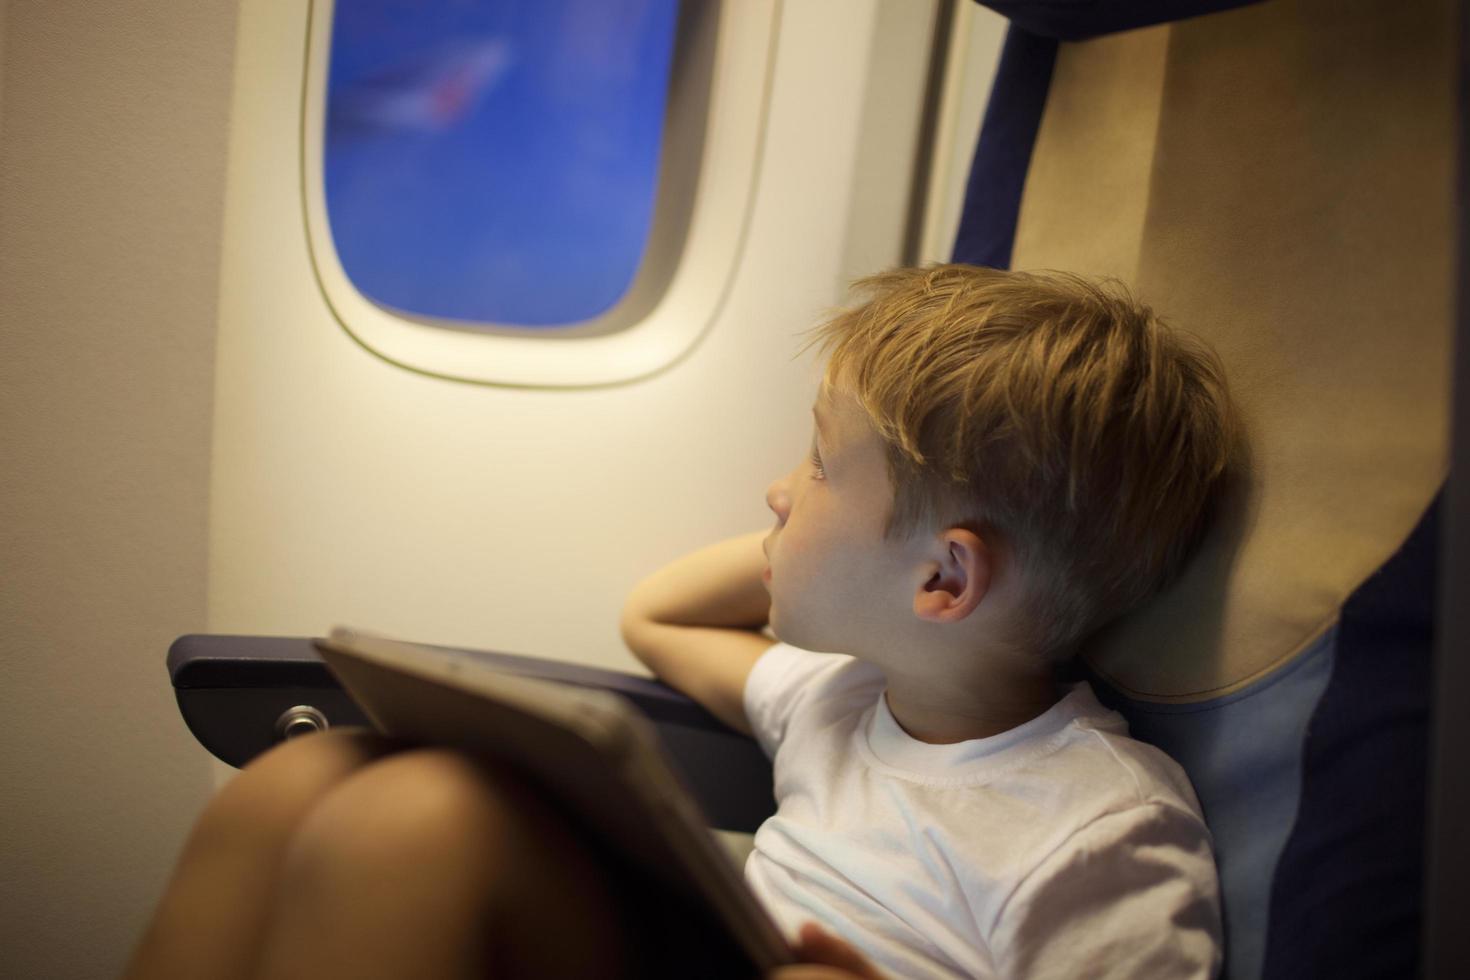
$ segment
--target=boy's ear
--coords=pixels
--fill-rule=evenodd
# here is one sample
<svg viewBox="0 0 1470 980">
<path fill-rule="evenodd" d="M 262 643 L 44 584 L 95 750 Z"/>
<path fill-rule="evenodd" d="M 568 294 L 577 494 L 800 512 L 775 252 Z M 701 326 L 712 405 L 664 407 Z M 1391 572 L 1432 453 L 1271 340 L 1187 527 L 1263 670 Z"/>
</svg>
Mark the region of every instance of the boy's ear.
<svg viewBox="0 0 1470 980">
<path fill-rule="evenodd" d="M 914 599 L 914 612 L 920 619 L 938 623 L 951 623 L 963 620 L 978 606 L 989 590 L 993 571 L 993 555 L 989 546 L 979 535 L 965 528 L 957 527 L 944 530 L 936 543 L 940 551 L 937 557 L 926 562 L 927 580 L 919 586 Z"/>
</svg>

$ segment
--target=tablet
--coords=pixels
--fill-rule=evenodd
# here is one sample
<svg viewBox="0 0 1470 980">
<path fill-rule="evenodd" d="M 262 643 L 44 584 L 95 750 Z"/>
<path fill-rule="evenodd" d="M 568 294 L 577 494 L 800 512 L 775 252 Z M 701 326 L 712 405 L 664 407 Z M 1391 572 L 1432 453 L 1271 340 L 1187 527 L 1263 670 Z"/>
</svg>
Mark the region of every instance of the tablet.
<svg viewBox="0 0 1470 980">
<path fill-rule="evenodd" d="M 759 973 L 796 961 L 775 924 L 748 889 L 734 861 L 712 835 L 698 807 L 667 761 L 651 723 L 626 699 L 614 693 L 500 673 L 462 653 L 404 642 L 340 627 L 314 643 L 334 675 L 381 732 L 419 744 L 448 746 L 510 766 L 543 790 L 578 825 L 678 899 L 688 902 L 692 914 L 713 923 Z"/>
</svg>

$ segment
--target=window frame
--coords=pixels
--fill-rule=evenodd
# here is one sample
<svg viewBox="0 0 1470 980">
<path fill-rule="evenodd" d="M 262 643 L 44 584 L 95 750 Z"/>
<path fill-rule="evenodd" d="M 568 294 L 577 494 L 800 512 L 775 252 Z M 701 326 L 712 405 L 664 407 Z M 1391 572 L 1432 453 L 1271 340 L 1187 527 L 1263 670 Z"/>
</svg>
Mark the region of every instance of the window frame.
<svg viewBox="0 0 1470 980">
<path fill-rule="evenodd" d="M 606 386 L 631 382 L 664 370 L 689 353 L 708 332 L 727 299 L 745 242 L 756 191 L 775 59 L 780 0 L 682 0 L 676 35 L 653 215 L 642 261 L 626 293 L 612 308 L 594 319 L 566 327 L 531 327 L 488 323 L 468 328 L 463 322 L 402 314 L 371 301 L 352 284 L 335 249 L 327 211 L 324 167 L 328 74 L 335 0 L 311 0 L 305 57 L 300 130 L 301 189 L 306 236 L 314 277 L 334 320 L 358 344 L 389 363 L 430 376 L 486 385 L 541 388 Z"/>
</svg>

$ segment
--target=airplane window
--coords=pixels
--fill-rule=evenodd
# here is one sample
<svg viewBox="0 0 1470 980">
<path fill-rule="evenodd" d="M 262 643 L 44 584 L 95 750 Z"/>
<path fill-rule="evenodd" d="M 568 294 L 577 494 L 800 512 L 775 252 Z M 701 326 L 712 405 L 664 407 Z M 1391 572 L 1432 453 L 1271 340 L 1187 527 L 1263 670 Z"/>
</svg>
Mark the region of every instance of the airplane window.
<svg viewBox="0 0 1470 980">
<path fill-rule="evenodd" d="M 327 221 L 344 272 L 361 294 L 388 310 L 472 327 L 499 324 L 550 330 L 596 318 L 616 305 L 629 290 L 645 253 L 654 212 L 679 0 L 437 0 L 337 0 L 332 24 L 322 161 Z"/>
</svg>

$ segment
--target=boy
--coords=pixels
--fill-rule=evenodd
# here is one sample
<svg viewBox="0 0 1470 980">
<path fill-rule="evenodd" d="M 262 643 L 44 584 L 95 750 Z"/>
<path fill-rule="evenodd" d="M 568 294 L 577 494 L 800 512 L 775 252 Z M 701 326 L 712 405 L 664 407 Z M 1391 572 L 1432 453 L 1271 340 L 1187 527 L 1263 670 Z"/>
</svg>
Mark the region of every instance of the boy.
<svg viewBox="0 0 1470 980">
<path fill-rule="evenodd" d="M 777 526 L 695 552 L 641 582 L 629 597 L 621 624 L 626 643 L 656 674 L 759 742 L 774 761 L 778 812 L 758 829 L 746 880 L 790 937 L 814 920 L 895 976 L 1211 976 L 1221 965 L 1219 896 L 1208 831 L 1185 773 L 1159 750 L 1128 738 L 1122 717 L 1099 706 L 1086 681 L 1062 687 L 1054 676 L 1083 637 L 1166 583 L 1198 535 L 1229 458 L 1234 426 L 1218 361 L 1159 322 L 1123 292 L 1060 273 L 1032 275 L 952 265 L 890 271 L 859 282 L 870 298 L 817 328 L 830 358 L 816 405 L 812 456 L 766 492 Z"/>
<path fill-rule="evenodd" d="M 656 671 L 773 753 L 779 811 L 759 829 L 745 875 L 807 964 L 775 970 L 771 980 L 954 976 L 1207 976 L 1219 967 L 1220 911 L 1208 834 L 1183 771 L 1159 751 L 1125 737 L 1123 720 L 1098 705 L 1085 682 L 1060 689 L 1052 675 L 1081 637 L 1158 588 L 1182 560 L 1223 471 L 1233 431 L 1219 366 L 1124 296 L 1071 277 L 943 266 L 886 273 L 863 281 L 872 299 L 819 328 L 833 350 L 817 406 L 812 458 L 767 491 L 776 528 L 715 545 L 669 565 L 633 590 L 621 624 L 628 645 Z M 514 772 L 445 748 L 404 746 L 369 732 L 340 729 L 288 741 L 254 761 L 210 802 L 191 835 L 126 975 L 144 978 L 341 976 L 385 978 L 700 976 L 714 969 L 679 910 L 617 869 Z"/>
</svg>

